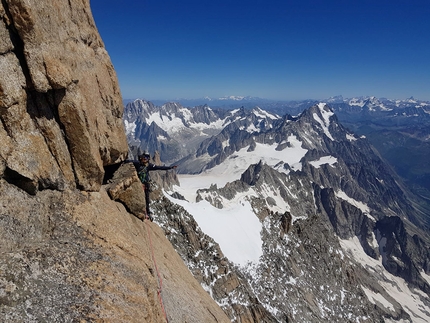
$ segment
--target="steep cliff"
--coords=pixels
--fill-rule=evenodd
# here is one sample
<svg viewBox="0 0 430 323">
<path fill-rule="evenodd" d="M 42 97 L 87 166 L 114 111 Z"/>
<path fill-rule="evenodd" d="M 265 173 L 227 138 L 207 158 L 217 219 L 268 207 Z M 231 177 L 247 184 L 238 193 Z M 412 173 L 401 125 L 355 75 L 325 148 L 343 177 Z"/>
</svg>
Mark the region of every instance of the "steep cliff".
<svg viewBox="0 0 430 323">
<path fill-rule="evenodd" d="M 125 160 L 128 149 L 122 121 L 123 109 L 121 96 L 115 72 L 94 23 L 88 1 L 46 0 L 33 1 L 21 0 L 1 0 L 0 5 L 0 307 L 0 322 L 165 322 L 167 317 L 170 322 L 230 322 L 224 313 L 195 280 L 156 224 L 142 221 L 128 212 L 139 213 L 126 207 L 127 189 L 137 192 L 136 179 L 131 174 L 126 181 L 107 184 L 103 182 L 107 167 Z M 118 193 L 118 186 L 122 191 L 122 199 L 112 193 Z M 124 203 L 115 202 L 114 198 Z"/>
</svg>

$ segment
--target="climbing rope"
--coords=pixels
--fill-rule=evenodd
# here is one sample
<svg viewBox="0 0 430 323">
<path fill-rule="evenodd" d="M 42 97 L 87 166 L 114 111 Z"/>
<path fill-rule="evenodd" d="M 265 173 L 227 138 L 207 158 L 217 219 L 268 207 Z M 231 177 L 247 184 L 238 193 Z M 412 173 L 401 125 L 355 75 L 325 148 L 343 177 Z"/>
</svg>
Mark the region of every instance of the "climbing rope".
<svg viewBox="0 0 430 323">
<path fill-rule="evenodd" d="M 158 285 L 158 289 L 157 292 L 159 301 L 165 318 L 167 323 L 169 322 L 166 311 L 164 305 L 164 303 L 162 295 L 162 279 L 159 271 L 158 268 L 155 256 L 151 236 L 149 229 L 149 222 L 148 224 L 149 218 L 150 217 L 146 216 L 145 221 L 145 225 L 149 242 L 150 253 L 151 253 L 153 264 L 155 268 L 157 276 Z"/>
</svg>

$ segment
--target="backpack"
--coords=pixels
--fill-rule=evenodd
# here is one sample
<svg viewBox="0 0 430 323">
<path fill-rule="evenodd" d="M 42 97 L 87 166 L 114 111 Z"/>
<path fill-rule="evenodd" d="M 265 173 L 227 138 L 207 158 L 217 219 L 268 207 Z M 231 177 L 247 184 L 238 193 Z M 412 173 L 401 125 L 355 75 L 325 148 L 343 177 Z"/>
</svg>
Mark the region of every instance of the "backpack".
<svg viewBox="0 0 430 323">
<path fill-rule="evenodd" d="M 144 183 L 148 183 L 150 182 L 150 178 L 148 168 L 147 166 L 142 166 L 139 168 L 138 175 L 138 176 L 141 182 Z"/>
</svg>

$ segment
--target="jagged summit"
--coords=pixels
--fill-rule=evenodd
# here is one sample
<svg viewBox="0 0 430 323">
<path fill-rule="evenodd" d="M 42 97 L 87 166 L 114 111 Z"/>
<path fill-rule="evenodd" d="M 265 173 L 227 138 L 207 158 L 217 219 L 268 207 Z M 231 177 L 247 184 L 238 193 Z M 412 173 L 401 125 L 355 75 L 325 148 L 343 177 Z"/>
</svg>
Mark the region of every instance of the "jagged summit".
<svg viewBox="0 0 430 323">
<path fill-rule="evenodd" d="M 246 164 L 257 162 L 259 157 L 271 161 L 272 165 L 279 163 L 285 158 L 284 163 L 289 163 L 291 167 L 298 167 L 304 151 L 321 145 L 321 141 L 351 138 L 355 138 L 339 125 L 336 118 L 330 108 L 324 104 L 319 104 L 305 111 L 297 119 L 287 115 L 282 118 L 273 114 L 265 113 L 259 108 L 250 111 L 240 110 L 234 110 L 235 118 L 216 135 L 202 141 L 195 154 L 190 155 L 179 161 L 182 172 L 197 173 L 214 167 L 230 159 L 234 159 L 232 163 L 237 164 L 242 157 Z M 342 128 L 343 132 L 332 130 Z"/>
</svg>

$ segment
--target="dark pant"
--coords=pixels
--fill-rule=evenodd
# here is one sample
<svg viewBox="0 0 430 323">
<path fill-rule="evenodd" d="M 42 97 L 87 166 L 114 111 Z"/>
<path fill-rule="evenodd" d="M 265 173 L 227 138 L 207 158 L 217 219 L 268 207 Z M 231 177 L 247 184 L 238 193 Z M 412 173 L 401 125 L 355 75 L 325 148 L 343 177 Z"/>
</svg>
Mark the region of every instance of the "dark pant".
<svg viewBox="0 0 430 323">
<path fill-rule="evenodd" d="M 149 192 L 150 194 L 149 184 L 143 184 L 143 187 L 145 195 L 146 212 L 147 215 L 151 214 L 149 206 L 150 202 Z"/>
</svg>

